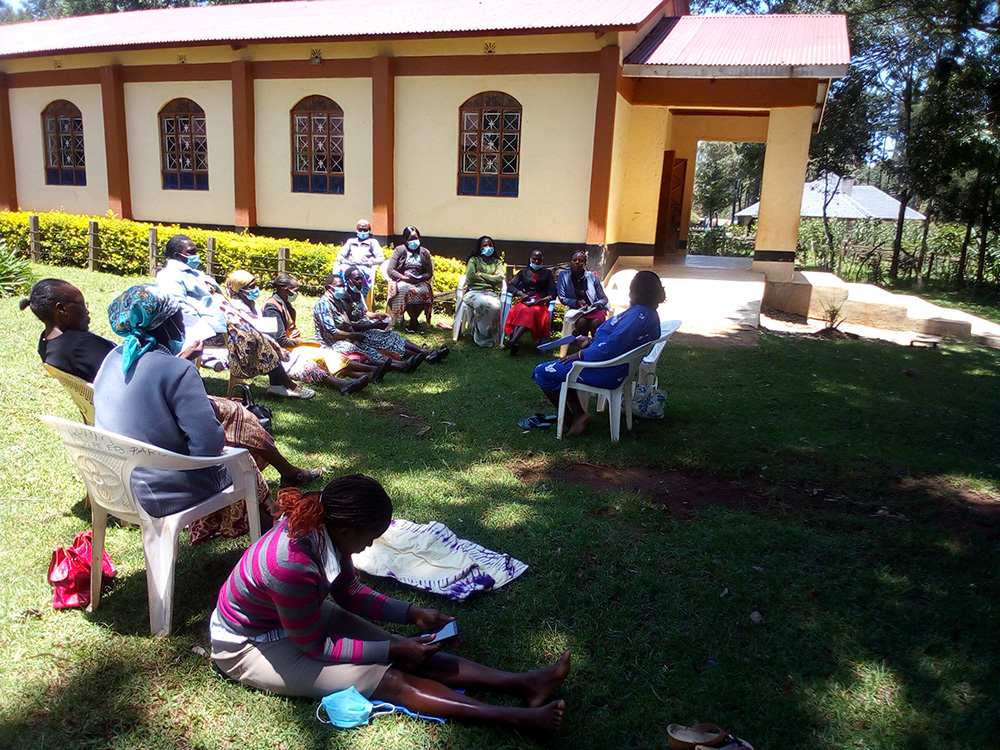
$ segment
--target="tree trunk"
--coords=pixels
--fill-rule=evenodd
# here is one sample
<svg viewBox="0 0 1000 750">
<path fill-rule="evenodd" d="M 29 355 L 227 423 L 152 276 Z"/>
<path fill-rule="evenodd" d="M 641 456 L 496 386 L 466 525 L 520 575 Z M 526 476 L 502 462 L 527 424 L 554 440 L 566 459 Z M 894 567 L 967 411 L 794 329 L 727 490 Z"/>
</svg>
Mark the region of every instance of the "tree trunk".
<svg viewBox="0 0 1000 750">
<path fill-rule="evenodd" d="M 972 230 L 975 224 L 976 216 L 975 207 L 978 203 L 980 190 L 983 175 L 982 166 L 977 171 L 976 179 L 973 184 L 972 194 L 968 203 L 969 208 L 966 226 L 966 230 L 960 250 L 960 254 L 955 275 L 955 283 L 957 287 L 961 288 L 965 286 L 965 268 L 967 261 L 968 248 L 970 243 Z"/>
<path fill-rule="evenodd" d="M 921 242 L 916 267 L 916 277 L 915 284 L 917 289 L 922 289 L 924 285 L 925 281 L 923 274 L 923 266 L 928 245 L 928 238 L 932 212 L 928 205 L 924 223 Z"/>
<path fill-rule="evenodd" d="M 896 230 L 893 243 L 891 261 L 889 275 L 892 280 L 896 280 L 898 277 L 899 261 L 901 252 L 902 238 L 904 228 L 905 214 L 909 197 L 909 187 L 904 187 L 899 198 L 900 206 L 896 224 Z"/>
<path fill-rule="evenodd" d="M 976 276 L 976 287 L 982 287 L 984 280 L 984 273 L 986 261 L 988 233 L 988 229 L 990 222 L 990 207 L 993 191 L 988 184 L 986 192 L 985 190 L 980 221 L 980 238 L 978 260 L 978 264 Z"/>
</svg>

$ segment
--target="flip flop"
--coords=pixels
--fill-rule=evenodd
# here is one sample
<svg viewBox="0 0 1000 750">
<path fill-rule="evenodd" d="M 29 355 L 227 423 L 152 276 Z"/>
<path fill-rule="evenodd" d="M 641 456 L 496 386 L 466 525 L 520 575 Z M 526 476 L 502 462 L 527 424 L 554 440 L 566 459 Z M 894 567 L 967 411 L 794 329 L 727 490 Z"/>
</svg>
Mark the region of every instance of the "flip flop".
<svg viewBox="0 0 1000 750">
<path fill-rule="evenodd" d="M 518 422 L 518 426 L 524 429 L 540 428 L 543 429 L 550 427 L 553 423 L 543 413 L 535 413 L 529 417 L 521 420 Z"/>
<path fill-rule="evenodd" d="M 674 750 L 695 750 L 699 746 L 711 748 L 716 748 L 724 744 L 729 735 L 717 726 L 709 723 L 701 723 L 690 726 L 672 724 L 668 725 L 667 730 L 669 746 Z"/>
<path fill-rule="evenodd" d="M 711 746 L 700 744 L 695 746 L 695 750 L 754 750 L 752 746 L 744 740 L 733 735 L 728 735 L 722 744 L 717 746 Z"/>
<path fill-rule="evenodd" d="M 295 479 L 286 486 L 297 487 L 305 486 L 323 477 L 324 471 L 316 469 L 303 471 L 302 469 L 298 469 L 295 476 Z"/>
</svg>

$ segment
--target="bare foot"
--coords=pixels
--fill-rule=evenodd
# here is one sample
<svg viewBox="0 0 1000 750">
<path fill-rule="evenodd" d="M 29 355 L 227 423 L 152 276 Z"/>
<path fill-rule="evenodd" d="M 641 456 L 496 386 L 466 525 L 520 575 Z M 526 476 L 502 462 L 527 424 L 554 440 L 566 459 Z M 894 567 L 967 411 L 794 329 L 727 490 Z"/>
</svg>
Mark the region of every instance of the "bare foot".
<svg viewBox="0 0 1000 750">
<path fill-rule="evenodd" d="M 588 413 L 584 413 L 579 418 L 575 419 L 567 434 L 570 437 L 575 437 L 581 435 L 587 428 L 591 420 L 591 415 Z"/>
<path fill-rule="evenodd" d="M 566 704 L 564 700 L 558 700 L 541 707 L 518 709 L 518 719 L 513 722 L 516 726 L 526 729 L 547 732 L 556 732 L 561 731 L 566 711 Z"/>
<path fill-rule="evenodd" d="M 525 702 L 530 707 L 541 707 L 562 684 L 565 680 L 570 670 L 571 654 L 567 649 L 556 662 L 546 667 L 528 673 L 525 695 Z"/>
</svg>

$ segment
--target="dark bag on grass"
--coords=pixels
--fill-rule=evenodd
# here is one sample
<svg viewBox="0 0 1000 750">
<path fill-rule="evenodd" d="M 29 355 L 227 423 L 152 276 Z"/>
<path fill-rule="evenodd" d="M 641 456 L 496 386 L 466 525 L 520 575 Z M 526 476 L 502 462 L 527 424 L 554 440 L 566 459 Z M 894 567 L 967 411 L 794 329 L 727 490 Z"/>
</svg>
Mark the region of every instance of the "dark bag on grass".
<svg viewBox="0 0 1000 750">
<path fill-rule="evenodd" d="M 273 414 L 272 409 L 266 406 L 256 403 L 253 397 L 251 388 L 247 384 L 239 383 L 234 387 L 240 399 L 247 410 L 251 412 L 257 418 L 261 425 L 268 433 L 273 434 L 272 425 L 272 418 Z"/>
</svg>

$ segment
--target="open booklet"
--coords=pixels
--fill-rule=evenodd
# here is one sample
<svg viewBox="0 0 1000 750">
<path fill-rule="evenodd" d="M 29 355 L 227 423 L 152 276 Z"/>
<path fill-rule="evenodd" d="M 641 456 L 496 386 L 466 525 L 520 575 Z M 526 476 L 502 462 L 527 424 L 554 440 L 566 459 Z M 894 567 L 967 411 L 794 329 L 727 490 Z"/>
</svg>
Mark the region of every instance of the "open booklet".
<svg viewBox="0 0 1000 750">
<path fill-rule="evenodd" d="M 577 337 L 573 335 L 569 335 L 537 346 L 537 350 L 542 351 L 549 351 L 556 348 L 574 343 Z"/>
</svg>

